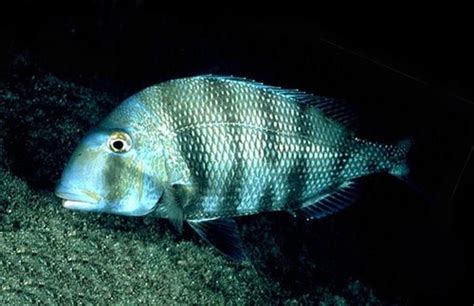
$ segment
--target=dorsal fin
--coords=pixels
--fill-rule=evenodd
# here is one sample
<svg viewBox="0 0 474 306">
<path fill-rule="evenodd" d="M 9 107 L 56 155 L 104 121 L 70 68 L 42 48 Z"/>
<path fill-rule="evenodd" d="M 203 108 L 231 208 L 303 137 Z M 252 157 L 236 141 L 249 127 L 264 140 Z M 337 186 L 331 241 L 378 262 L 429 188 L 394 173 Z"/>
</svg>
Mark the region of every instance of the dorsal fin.
<svg viewBox="0 0 474 306">
<path fill-rule="evenodd" d="M 303 204 L 304 207 L 291 211 L 294 217 L 298 216 L 303 218 L 308 221 L 314 219 L 319 219 L 337 212 L 347 207 L 354 202 L 357 197 L 357 183 L 354 181 L 350 181 L 343 184 L 333 192 L 313 199 L 310 199 Z"/>
<path fill-rule="evenodd" d="M 291 99 L 298 103 L 300 103 L 312 106 L 322 112 L 325 117 L 340 124 L 354 132 L 358 129 L 358 122 L 356 113 L 343 100 L 329 97 L 310 94 L 296 89 L 284 89 L 280 87 L 266 85 L 260 82 L 240 77 L 228 76 L 220 76 L 210 74 L 212 75 L 205 75 L 195 77 L 197 78 L 202 78 L 213 79 L 223 81 L 239 82 L 254 86 L 259 89 L 272 92 L 279 95 L 282 95 Z"/>
</svg>

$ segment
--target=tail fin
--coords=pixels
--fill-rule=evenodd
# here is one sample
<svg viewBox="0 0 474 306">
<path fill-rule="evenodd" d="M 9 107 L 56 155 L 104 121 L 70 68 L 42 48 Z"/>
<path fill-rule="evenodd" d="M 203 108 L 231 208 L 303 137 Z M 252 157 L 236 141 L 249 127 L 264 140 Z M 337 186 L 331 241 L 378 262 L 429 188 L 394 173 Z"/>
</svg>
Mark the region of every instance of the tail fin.
<svg viewBox="0 0 474 306">
<path fill-rule="evenodd" d="M 413 139 L 409 138 L 397 142 L 399 143 L 396 145 L 397 149 L 397 153 L 398 153 L 396 157 L 399 162 L 398 164 L 389 171 L 389 173 L 402 180 L 405 181 L 409 178 L 408 177 L 410 170 L 408 166 L 407 160 L 407 156 L 413 144 Z"/>
<path fill-rule="evenodd" d="M 397 153 L 398 153 L 396 157 L 398 161 L 397 165 L 392 168 L 389 172 L 391 174 L 407 184 L 413 190 L 421 197 L 428 202 L 433 202 L 433 198 L 428 194 L 419 188 L 410 177 L 410 170 L 407 158 L 411 148 L 414 142 L 412 138 L 408 138 L 400 141 L 396 144 L 397 149 Z"/>
</svg>

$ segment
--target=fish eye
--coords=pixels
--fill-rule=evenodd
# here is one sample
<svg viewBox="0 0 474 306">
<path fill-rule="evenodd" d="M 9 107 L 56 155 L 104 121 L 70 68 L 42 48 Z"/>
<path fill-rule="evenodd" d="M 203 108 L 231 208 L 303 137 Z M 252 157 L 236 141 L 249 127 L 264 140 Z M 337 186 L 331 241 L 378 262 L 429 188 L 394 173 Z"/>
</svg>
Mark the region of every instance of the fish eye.
<svg viewBox="0 0 474 306">
<path fill-rule="evenodd" d="M 110 150 L 116 153 L 124 153 L 129 151 L 132 145 L 132 142 L 130 137 L 127 133 L 120 131 L 116 131 L 111 134 L 108 140 L 108 146 Z"/>
</svg>

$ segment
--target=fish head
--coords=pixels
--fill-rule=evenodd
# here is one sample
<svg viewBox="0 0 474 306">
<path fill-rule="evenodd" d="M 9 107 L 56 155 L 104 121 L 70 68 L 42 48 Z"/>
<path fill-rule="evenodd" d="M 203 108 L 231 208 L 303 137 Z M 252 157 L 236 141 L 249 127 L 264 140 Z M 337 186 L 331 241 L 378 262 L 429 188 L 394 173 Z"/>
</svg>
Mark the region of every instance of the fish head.
<svg viewBox="0 0 474 306">
<path fill-rule="evenodd" d="M 118 128 L 110 122 L 118 122 L 112 116 L 103 124 L 86 135 L 75 150 L 65 168 L 55 191 L 56 195 L 63 199 L 63 206 L 69 209 L 92 212 L 100 212 L 130 216 L 142 216 L 154 211 L 163 193 L 158 175 L 160 171 L 156 166 L 152 167 L 158 154 L 155 149 L 151 147 L 147 141 L 143 141 L 143 129 L 132 128 L 133 124 L 128 124 L 126 128 Z"/>
</svg>

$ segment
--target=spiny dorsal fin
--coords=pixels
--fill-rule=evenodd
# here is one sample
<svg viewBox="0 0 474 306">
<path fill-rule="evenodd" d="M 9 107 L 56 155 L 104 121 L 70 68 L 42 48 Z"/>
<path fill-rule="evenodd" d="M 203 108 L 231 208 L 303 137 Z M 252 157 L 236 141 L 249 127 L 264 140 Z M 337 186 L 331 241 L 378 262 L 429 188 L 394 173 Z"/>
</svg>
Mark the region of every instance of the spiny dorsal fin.
<svg viewBox="0 0 474 306">
<path fill-rule="evenodd" d="M 354 202 L 357 197 L 357 182 L 351 181 L 343 184 L 337 189 L 331 193 L 318 198 L 307 201 L 308 205 L 303 204 L 304 207 L 292 211 L 292 215 L 301 217 L 308 221 L 314 219 L 319 219 L 324 217 L 335 213 L 347 207 Z"/>
<path fill-rule="evenodd" d="M 253 80 L 240 77 L 211 75 L 204 75 L 195 77 L 197 78 L 216 79 L 214 80 L 239 82 L 254 86 L 260 89 L 273 92 L 273 93 L 286 96 L 296 102 L 312 106 L 320 111 L 329 119 L 335 121 L 354 132 L 358 129 L 358 122 L 356 113 L 342 100 L 334 98 L 310 94 L 296 89 L 284 89 L 280 87 L 267 85 Z"/>
<path fill-rule="evenodd" d="M 237 261 L 243 261 L 245 258 L 236 222 L 232 219 L 228 218 L 221 218 L 203 221 L 195 220 L 187 220 L 188 224 L 207 242 L 217 248 L 219 251 Z"/>
</svg>

